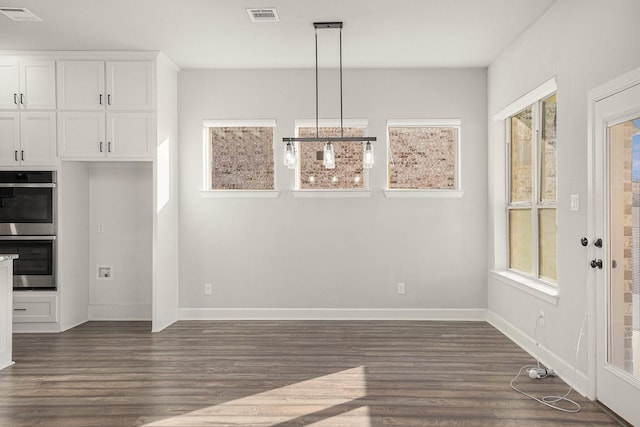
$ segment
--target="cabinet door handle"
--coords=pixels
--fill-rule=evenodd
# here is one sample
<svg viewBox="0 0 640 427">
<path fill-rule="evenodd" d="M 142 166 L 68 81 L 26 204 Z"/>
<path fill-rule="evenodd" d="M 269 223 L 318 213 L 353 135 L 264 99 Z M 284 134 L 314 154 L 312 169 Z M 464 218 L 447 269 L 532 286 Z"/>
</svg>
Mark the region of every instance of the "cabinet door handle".
<svg viewBox="0 0 640 427">
<path fill-rule="evenodd" d="M 111 150 L 111 143 L 109 140 L 108 145 L 108 151 L 110 154 Z"/>
<path fill-rule="evenodd" d="M 107 96 L 107 104 L 110 105 L 111 105 L 111 96 L 109 93 Z"/>
<path fill-rule="evenodd" d="M 24 94 L 21 93 L 20 96 L 20 102 L 23 106 L 24 104 Z"/>
<path fill-rule="evenodd" d="M 103 143 L 101 140 L 99 143 L 99 150 L 102 154 L 103 150 Z"/>
<path fill-rule="evenodd" d="M 14 93 L 14 102 L 17 106 L 18 105 L 17 94 L 18 93 Z"/>
<path fill-rule="evenodd" d="M 18 150 L 15 150 L 14 155 L 15 162 L 16 161 L 18 161 Z"/>
<path fill-rule="evenodd" d="M 23 161 L 25 160 L 24 151 L 25 150 L 21 150 L 21 160 Z"/>
<path fill-rule="evenodd" d="M 27 311 L 27 309 L 25 308 L 14 308 L 14 311 Z"/>
<path fill-rule="evenodd" d="M 99 94 L 99 104 L 102 105 L 103 105 L 103 104 L 102 100 L 103 96 L 102 94 Z"/>
</svg>

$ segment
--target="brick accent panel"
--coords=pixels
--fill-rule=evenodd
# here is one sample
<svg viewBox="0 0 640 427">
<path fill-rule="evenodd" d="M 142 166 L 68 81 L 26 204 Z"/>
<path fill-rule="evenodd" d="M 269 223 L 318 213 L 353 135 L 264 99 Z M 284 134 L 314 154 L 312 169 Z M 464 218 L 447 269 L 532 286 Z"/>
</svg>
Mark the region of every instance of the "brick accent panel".
<svg viewBox="0 0 640 427">
<path fill-rule="evenodd" d="M 390 189 L 456 189 L 456 169 L 457 129 L 450 127 L 398 127 L 388 127 L 389 143 L 389 180 L 388 185 Z"/>
<path fill-rule="evenodd" d="M 211 151 L 211 190 L 270 190 L 274 188 L 273 132 L 273 127 L 210 127 L 209 132 L 209 139 Z"/>
<path fill-rule="evenodd" d="M 323 158 L 324 142 L 302 142 L 298 144 L 300 156 L 300 189 L 364 189 L 363 162 L 364 147 L 362 142 L 341 142 L 333 143 L 337 166 L 333 169 L 326 169 L 323 165 Z M 322 137 L 365 137 L 366 127 L 343 127 L 343 136 L 339 127 L 320 127 L 318 135 Z M 298 127 L 298 137 L 316 137 L 316 127 Z"/>
</svg>

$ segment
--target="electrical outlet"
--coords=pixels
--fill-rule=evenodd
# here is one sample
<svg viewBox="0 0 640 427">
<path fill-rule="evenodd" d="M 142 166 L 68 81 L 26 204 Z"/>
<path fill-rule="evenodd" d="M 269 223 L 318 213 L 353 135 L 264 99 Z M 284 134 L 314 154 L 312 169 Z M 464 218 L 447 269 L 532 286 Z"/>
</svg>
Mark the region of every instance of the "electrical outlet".
<svg viewBox="0 0 640 427">
<path fill-rule="evenodd" d="M 397 294 L 403 295 L 403 293 L 404 295 L 406 290 L 405 287 L 405 283 L 398 283 L 397 286 Z"/>
<path fill-rule="evenodd" d="M 212 284 L 208 283 L 207 283 L 205 284 L 204 285 L 204 294 L 206 295 L 210 295 L 213 293 L 213 289 Z"/>
<path fill-rule="evenodd" d="M 545 322 L 545 314 L 543 310 L 542 309 L 539 311 L 539 315 L 538 318 L 541 326 L 544 326 Z"/>
</svg>

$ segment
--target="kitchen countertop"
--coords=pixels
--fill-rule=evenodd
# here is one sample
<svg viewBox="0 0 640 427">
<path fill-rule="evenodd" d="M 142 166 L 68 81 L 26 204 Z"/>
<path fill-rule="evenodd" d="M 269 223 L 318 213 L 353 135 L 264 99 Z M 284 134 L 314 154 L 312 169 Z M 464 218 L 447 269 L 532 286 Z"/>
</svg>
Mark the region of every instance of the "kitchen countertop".
<svg viewBox="0 0 640 427">
<path fill-rule="evenodd" d="M 9 260 L 13 260 L 18 259 L 19 256 L 16 254 L 3 254 L 1 255 L 0 256 L 0 262 L 2 261 Z"/>
</svg>

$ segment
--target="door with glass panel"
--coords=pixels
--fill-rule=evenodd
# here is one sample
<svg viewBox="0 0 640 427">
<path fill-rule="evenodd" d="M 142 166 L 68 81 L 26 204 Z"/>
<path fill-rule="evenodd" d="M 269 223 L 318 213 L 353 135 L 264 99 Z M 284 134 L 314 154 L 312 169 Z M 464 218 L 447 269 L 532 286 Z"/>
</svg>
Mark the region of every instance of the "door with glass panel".
<svg viewBox="0 0 640 427">
<path fill-rule="evenodd" d="M 593 249 L 594 258 L 590 264 L 596 271 L 596 321 L 597 349 L 596 394 L 598 399 L 634 425 L 640 425 L 640 314 L 640 84 L 616 93 L 595 103 L 594 118 L 594 154 L 595 226 L 597 237 L 602 236 L 604 245 Z"/>
</svg>

